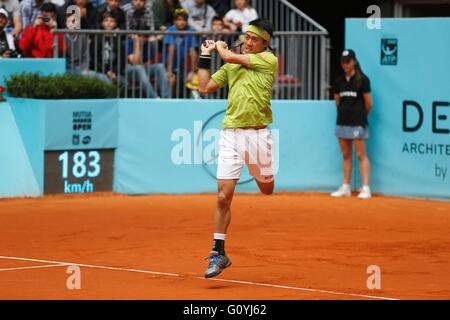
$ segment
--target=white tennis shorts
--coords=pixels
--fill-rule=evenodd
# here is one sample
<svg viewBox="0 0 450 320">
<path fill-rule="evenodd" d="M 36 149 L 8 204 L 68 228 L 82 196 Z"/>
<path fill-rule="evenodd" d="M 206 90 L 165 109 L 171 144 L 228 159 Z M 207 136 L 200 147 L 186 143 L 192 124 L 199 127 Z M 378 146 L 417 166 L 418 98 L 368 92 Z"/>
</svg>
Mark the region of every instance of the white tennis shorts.
<svg viewBox="0 0 450 320">
<path fill-rule="evenodd" d="M 271 132 L 267 127 L 262 129 L 224 129 L 220 131 L 218 164 L 217 171 L 217 179 L 239 179 L 244 165 L 247 164 L 250 174 L 258 181 L 264 183 L 268 183 L 274 180 L 274 175 L 272 153 L 272 148 L 273 144 Z"/>
</svg>

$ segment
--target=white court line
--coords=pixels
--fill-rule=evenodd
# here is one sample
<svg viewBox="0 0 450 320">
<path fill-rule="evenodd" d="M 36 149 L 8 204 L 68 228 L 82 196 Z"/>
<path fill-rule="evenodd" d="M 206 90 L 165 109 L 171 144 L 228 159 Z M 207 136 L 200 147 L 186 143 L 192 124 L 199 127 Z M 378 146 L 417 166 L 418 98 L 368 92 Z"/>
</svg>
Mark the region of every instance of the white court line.
<svg viewBox="0 0 450 320">
<path fill-rule="evenodd" d="M 230 282 L 234 283 L 261 286 L 276 288 L 296 290 L 301 291 L 305 291 L 319 293 L 324 293 L 336 295 L 342 295 L 359 297 L 375 299 L 384 300 L 399 300 L 401 299 L 392 298 L 377 296 L 357 294 L 339 292 L 326 290 L 315 289 L 295 287 L 290 286 L 270 284 L 245 281 L 235 280 L 224 279 L 214 278 L 210 278 L 209 281 L 213 281 Z M 201 280 L 205 278 L 199 277 L 194 277 Z"/>
<path fill-rule="evenodd" d="M 312 292 L 319 293 L 323 293 L 335 295 L 340 295 L 374 299 L 381 300 L 400 300 L 400 299 L 378 296 L 348 293 L 316 289 L 271 284 L 254 282 L 225 279 L 215 278 L 206 279 L 202 277 L 193 276 L 192 278 L 203 280 L 212 281 L 216 281 L 232 283 L 267 287 L 292 290 Z M 122 271 L 169 276 L 178 277 L 182 276 L 178 274 L 158 272 L 151 271 L 145 270 L 133 269 L 114 267 L 103 266 L 84 264 L 64 262 L 36 259 L 25 258 L 5 256 L 0 256 L 0 259 L 4 259 L 13 260 L 37 262 L 50 263 L 54 264 L 54 266 L 69 266 L 73 265 L 75 266 L 111 270 Z"/>
<path fill-rule="evenodd" d="M 20 270 L 33 269 L 44 268 L 57 267 L 66 266 L 63 264 L 51 264 L 49 265 L 32 266 L 24 267 L 6 268 L 0 269 L 0 271 L 9 271 Z"/>
<path fill-rule="evenodd" d="M 14 257 L 4 256 L 0 256 L 0 259 L 18 260 L 23 261 L 41 262 L 46 263 L 50 263 L 57 264 L 63 266 L 70 266 L 72 265 L 82 267 L 94 268 L 111 270 L 122 271 L 142 273 L 158 275 L 161 275 L 178 277 L 181 275 L 171 273 L 167 273 L 150 271 L 134 269 L 121 268 L 117 267 L 100 266 L 96 265 L 83 264 L 67 262 L 62 262 L 45 260 L 25 258 Z"/>
</svg>

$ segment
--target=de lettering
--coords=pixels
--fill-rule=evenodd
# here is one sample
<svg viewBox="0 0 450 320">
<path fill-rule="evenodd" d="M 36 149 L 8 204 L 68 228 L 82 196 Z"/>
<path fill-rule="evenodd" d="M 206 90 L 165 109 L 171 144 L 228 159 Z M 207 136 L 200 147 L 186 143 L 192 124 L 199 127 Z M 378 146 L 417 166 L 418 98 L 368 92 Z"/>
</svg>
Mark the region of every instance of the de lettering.
<svg viewBox="0 0 450 320">
<path fill-rule="evenodd" d="M 424 114 L 422 106 L 418 102 L 411 100 L 404 100 L 403 103 L 403 131 L 408 132 L 413 132 L 417 131 L 422 127 L 424 120 Z M 450 124 L 449 117 L 444 113 L 450 114 L 450 102 L 440 101 L 432 101 L 432 116 L 431 120 L 432 124 L 432 132 L 440 134 L 450 134 Z M 408 121 L 408 117 L 415 115 L 416 121 L 412 120 Z"/>
</svg>

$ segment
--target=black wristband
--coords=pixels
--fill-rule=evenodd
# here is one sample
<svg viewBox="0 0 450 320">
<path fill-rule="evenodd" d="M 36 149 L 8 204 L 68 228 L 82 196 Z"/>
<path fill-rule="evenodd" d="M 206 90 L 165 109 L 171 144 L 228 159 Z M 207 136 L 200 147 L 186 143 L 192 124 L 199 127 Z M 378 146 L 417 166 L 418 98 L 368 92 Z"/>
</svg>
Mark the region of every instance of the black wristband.
<svg viewBox="0 0 450 320">
<path fill-rule="evenodd" d="M 199 60 L 199 68 L 202 69 L 208 69 L 208 71 L 211 67 L 211 56 L 209 55 L 200 55 Z"/>
</svg>

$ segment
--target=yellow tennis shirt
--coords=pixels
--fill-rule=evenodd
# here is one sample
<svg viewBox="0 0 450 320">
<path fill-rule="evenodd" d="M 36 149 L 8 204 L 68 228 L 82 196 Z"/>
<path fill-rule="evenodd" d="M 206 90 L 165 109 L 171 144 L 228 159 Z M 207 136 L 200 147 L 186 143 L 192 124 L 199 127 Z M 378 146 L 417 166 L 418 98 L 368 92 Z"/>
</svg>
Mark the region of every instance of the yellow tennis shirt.
<svg viewBox="0 0 450 320">
<path fill-rule="evenodd" d="M 231 128 L 265 126 L 272 123 L 272 114 L 270 100 L 272 93 L 272 86 L 278 67 L 278 61 L 274 54 L 270 52 L 264 52 L 256 54 L 249 54 L 250 63 L 248 67 L 238 64 L 224 64 L 218 71 L 211 76 L 220 88 L 228 84 L 229 88 L 228 99 L 228 104 L 225 117 L 221 124 L 223 128 Z"/>
</svg>

